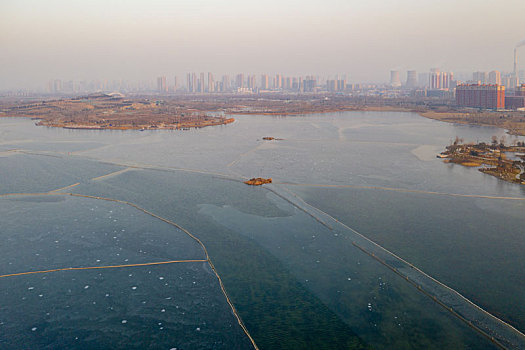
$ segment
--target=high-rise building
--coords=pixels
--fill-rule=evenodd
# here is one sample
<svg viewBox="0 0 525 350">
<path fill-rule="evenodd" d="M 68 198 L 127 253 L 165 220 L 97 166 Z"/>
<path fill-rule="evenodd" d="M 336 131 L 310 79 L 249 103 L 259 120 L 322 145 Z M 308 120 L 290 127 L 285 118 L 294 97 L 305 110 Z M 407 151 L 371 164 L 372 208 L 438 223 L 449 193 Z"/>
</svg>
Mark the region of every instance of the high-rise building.
<svg viewBox="0 0 525 350">
<path fill-rule="evenodd" d="M 248 75 L 247 80 L 247 87 L 251 89 L 255 89 L 256 87 L 256 79 L 255 75 Z"/>
<path fill-rule="evenodd" d="M 174 78 L 174 86 L 173 90 L 175 93 L 178 89 L 178 79 L 176 75 Z"/>
<path fill-rule="evenodd" d="M 346 83 L 347 83 L 345 79 L 342 79 L 338 80 L 338 91 L 345 91 L 346 89 Z"/>
<path fill-rule="evenodd" d="M 488 81 L 488 74 L 487 72 L 483 72 L 479 71 L 473 73 L 473 80 L 474 82 L 478 82 L 478 84 L 486 84 Z"/>
<path fill-rule="evenodd" d="M 440 79 L 440 85 L 441 89 L 448 89 L 449 81 L 449 76 L 447 72 L 441 72 Z"/>
<path fill-rule="evenodd" d="M 56 93 L 61 92 L 62 90 L 62 81 L 58 79 L 57 79 L 53 81 L 53 92 Z"/>
<path fill-rule="evenodd" d="M 190 73 L 187 73 L 187 81 L 186 83 L 187 87 L 187 91 L 191 93 L 192 91 L 193 93 L 193 83 L 192 78 Z"/>
<path fill-rule="evenodd" d="M 505 87 L 498 85 L 490 85 L 470 84 L 468 85 L 458 85 L 456 88 L 456 102 L 458 106 L 465 107 L 470 107 L 492 109 L 505 108 Z"/>
<path fill-rule="evenodd" d="M 299 91 L 300 85 L 300 78 L 294 77 L 292 81 L 292 89 L 296 91 Z"/>
<path fill-rule="evenodd" d="M 490 71 L 488 75 L 488 83 L 490 84 L 494 84 L 501 85 L 502 80 L 501 79 L 501 73 L 498 71 Z"/>
<path fill-rule="evenodd" d="M 509 88 L 513 89 L 519 85 L 519 77 L 515 75 L 512 75 L 509 80 Z"/>
<path fill-rule="evenodd" d="M 433 68 L 430 73 L 429 80 L 429 85 L 430 89 L 434 90 L 441 89 L 441 73 L 439 69 L 435 68 Z"/>
<path fill-rule="evenodd" d="M 261 84 L 260 86 L 261 90 L 268 90 L 269 88 L 269 78 L 267 74 L 262 74 L 261 77 Z"/>
<path fill-rule="evenodd" d="M 307 76 L 303 82 L 301 92 L 313 92 L 316 90 L 317 82 L 314 76 Z"/>
<path fill-rule="evenodd" d="M 235 84 L 236 82 L 236 88 L 244 89 L 244 74 L 240 73 L 241 74 L 237 74 Z"/>
<path fill-rule="evenodd" d="M 400 75 L 399 71 L 395 70 L 393 70 L 389 73 L 391 73 L 390 80 L 390 85 L 393 87 L 400 87 L 401 85 Z"/>
<path fill-rule="evenodd" d="M 204 93 L 206 89 L 205 76 L 204 72 L 201 72 L 198 84 L 198 92 L 203 93 Z"/>
<path fill-rule="evenodd" d="M 326 81 L 327 91 L 332 92 L 338 91 L 337 90 L 337 81 L 335 80 L 328 80 Z"/>
<path fill-rule="evenodd" d="M 449 87 L 450 80 L 450 76 L 448 72 L 442 72 L 440 78 L 440 83 L 441 89 L 448 89 Z"/>
<path fill-rule="evenodd" d="M 292 90 L 293 88 L 293 81 L 292 77 L 286 77 L 284 80 L 284 89 L 288 90 Z"/>
<path fill-rule="evenodd" d="M 409 88 L 416 88 L 417 86 L 417 74 L 415 70 L 410 70 L 406 72 L 408 73 L 407 74 L 406 87 Z"/>
<path fill-rule="evenodd" d="M 341 92 L 346 90 L 347 81 L 344 79 L 338 79 L 340 78 L 333 80 L 330 79 L 326 81 L 327 91 L 332 92 Z"/>
<path fill-rule="evenodd" d="M 194 73 L 188 73 L 187 76 L 187 84 L 188 92 L 193 93 L 197 92 L 198 90 L 198 86 L 197 75 Z"/>
<path fill-rule="evenodd" d="M 167 92 L 167 88 L 166 77 L 164 76 L 162 76 L 157 78 L 157 91 L 163 93 Z"/>
<path fill-rule="evenodd" d="M 275 77 L 274 84 L 274 88 L 277 89 L 281 89 L 282 87 L 282 76 L 279 74 L 278 73 Z"/>
<path fill-rule="evenodd" d="M 231 86 L 230 77 L 229 75 L 223 75 L 222 80 L 222 91 L 224 92 L 229 91 L 231 90 Z"/>
<path fill-rule="evenodd" d="M 441 72 L 439 68 L 434 68 L 430 70 L 429 79 L 429 83 L 428 87 L 432 90 L 447 90 L 451 88 L 454 78 L 454 74 L 451 72 Z M 455 81 L 454 84 L 455 86 Z"/>
<path fill-rule="evenodd" d="M 211 72 L 208 72 L 208 86 L 207 91 L 211 93 L 212 92 L 214 92 L 215 88 L 214 80 L 213 75 Z"/>
</svg>

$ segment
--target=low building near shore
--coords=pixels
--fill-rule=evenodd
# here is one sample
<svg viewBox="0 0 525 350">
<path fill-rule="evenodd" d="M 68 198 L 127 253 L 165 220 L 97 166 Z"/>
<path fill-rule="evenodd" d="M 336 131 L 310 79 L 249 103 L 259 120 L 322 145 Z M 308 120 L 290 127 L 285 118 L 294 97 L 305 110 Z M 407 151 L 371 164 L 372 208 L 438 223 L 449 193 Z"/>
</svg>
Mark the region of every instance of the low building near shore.
<svg viewBox="0 0 525 350">
<path fill-rule="evenodd" d="M 525 84 L 523 84 L 518 87 L 517 86 L 514 92 L 514 95 L 506 96 L 505 99 L 505 107 L 506 109 L 517 110 L 525 110 Z"/>
</svg>

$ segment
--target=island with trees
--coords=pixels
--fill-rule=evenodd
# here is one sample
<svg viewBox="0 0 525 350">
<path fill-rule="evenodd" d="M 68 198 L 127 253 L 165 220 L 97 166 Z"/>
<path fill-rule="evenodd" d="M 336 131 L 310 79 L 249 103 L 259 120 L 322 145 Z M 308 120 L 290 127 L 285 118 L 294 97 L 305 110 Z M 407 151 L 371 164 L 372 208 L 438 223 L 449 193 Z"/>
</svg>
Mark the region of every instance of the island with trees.
<svg viewBox="0 0 525 350">
<path fill-rule="evenodd" d="M 451 145 L 447 146 L 445 151 L 438 155 L 439 158 L 444 158 L 445 163 L 452 163 L 472 167 L 477 167 L 480 172 L 491 175 L 508 182 L 525 184 L 525 142 L 518 141 L 511 145 L 506 145 L 504 136 L 500 140 L 493 135 L 491 143 L 480 142 L 476 144 L 474 143 L 464 143 L 458 136 Z"/>
</svg>

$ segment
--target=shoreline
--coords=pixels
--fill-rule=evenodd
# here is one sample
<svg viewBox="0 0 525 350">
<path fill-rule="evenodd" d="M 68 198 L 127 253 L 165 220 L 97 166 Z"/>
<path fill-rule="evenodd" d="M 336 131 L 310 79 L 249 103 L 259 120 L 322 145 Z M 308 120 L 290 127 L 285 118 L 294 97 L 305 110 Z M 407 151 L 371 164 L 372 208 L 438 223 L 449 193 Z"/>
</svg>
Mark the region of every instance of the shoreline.
<svg viewBox="0 0 525 350">
<path fill-rule="evenodd" d="M 97 125 L 74 123 L 66 124 L 58 122 L 42 122 L 42 119 L 34 125 L 75 130 L 137 130 L 141 131 L 150 130 L 181 130 L 194 129 L 212 126 L 225 125 L 233 123 L 236 119 L 232 118 L 221 118 L 216 121 L 212 121 L 204 122 L 200 121 L 171 124 L 163 124 L 157 125 L 153 123 L 141 125 L 125 125 L 97 126 Z"/>
<path fill-rule="evenodd" d="M 525 136 L 525 113 L 516 111 L 495 111 L 455 107 L 452 101 L 440 102 L 425 100 L 366 98 L 353 98 L 346 96 L 333 96 L 317 95 L 302 97 L 285 95 L 268 98 L 264 97 L 216 96 L 206 98 L 187 96 L 158 99 L 150 97 L 116 97 L 104 94 L 27 103 L 5 102 L 0 101 L 0 117 L 27 117 L 38 120 L 37 125 L 70 129 L 97 130 L 177 130 L 229 124 L 235 120 L 231 116 L 240 115 L 281 116 L 294 116 L 350 112 L 386 112 L 415 113 L 422 117 L 444 122 L 468 125 L 489 126 L 504 129 L 511 135 Z M 216 112 L 220 112 L 220 116 L 215 116 Z"/>
<path fill-rule="evenodd" d="M 459 113 L 446 112 L 420 111 L 422 112 L 416 112 L 421 116 L 428 119 L 437 120 L 443 122 L 467 125 L 486 126 L 500 128 L 506 130 L 507 134 L 515 136 L 525 136 L 525 120 L 521 121 L 517 121 L 502 119 L 503 117 L 494 113 L 490 116 L 476 116 L 472 117 L 479 120 L 468 120 L 470 114 L 458 112 Z M 479 119 L 488 119 L 484 122 Z"/>
</svg>

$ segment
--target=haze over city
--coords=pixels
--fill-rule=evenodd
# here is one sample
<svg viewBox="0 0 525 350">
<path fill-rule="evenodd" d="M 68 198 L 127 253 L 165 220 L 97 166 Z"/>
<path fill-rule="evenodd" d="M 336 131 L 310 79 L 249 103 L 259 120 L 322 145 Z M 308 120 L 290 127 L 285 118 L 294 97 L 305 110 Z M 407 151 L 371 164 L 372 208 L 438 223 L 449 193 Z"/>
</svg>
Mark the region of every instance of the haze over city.
<svg viewBox="0 0 525 350">
<path fill-rule="evenodd" d="M 262 349 L 433 350 L 448 349 L 525 349 L 525 59 L 524 0 L 0 0 L 0 317 L 0 349 Z"/>
<path fill-rule="evenodd" d="M 79 80 L 104 79 L 152 80 L 161 75 L 185 77 L 188 72 L 238 73 L 303 75 L 314 74 L 332 75 L 345 74 L 350 82 L 387 82 L 391 70 L 427 72 L 432 67 L 458 72 L 501 70 L 511 72 L 513 67 L 513 49 L 525 36 L 522 26 L 522 16 L 525 5 L 522 0 L 488 1 L 418 1 L 412 0 L 390 1 L 316 0 L 304 1 L 175 1 L 55 1 L 7 0 L 0 3 L 0 40 L 2 47 L 0 58 L 0 90 L 41 88 L 51 79 Z M 524 53 L 518 68 L 524 69 Z"/>
</svg>

